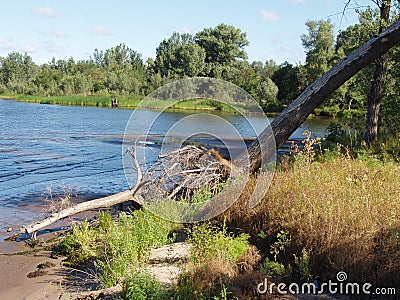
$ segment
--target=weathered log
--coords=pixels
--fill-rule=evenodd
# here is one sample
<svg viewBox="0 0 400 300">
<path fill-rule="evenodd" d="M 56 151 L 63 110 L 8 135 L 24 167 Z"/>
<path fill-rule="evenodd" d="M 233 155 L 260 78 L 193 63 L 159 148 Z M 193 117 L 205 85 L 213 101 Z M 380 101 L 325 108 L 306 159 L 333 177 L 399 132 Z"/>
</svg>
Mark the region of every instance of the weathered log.
<svg viewBox="0 0 400 300">
<path fill-rule="evenodd" d="M 66 208 L 54 213 L 42 220 L 23 227 L 14 235 L 5 240 L 15 240 L 20 234 L 33 234 L 34 239 L 37 231 L 54 223 L 57 221 L 84 211 L 110 207 L 119 204 L 129 201 L 133 201 L 143 206 L 143 199 L 135 193 L 142 187 L 148 183 L 143 180 L 143 174 L 136 156 L 136 146 L 134 149 L 128 151 L 134 162 L 134 167 L 137 172 L 137 183 L 131 190 L 127 190 L 116 194 L 80 203 L 71 207 Z"/>
<path fill-rule="evenodd" d="M 7 238 L 7 240 L 13 240 L 20 235 L 24 233 L 29 234 L 35 233 L 39 230 L 52 224 L 57 221 L 62 219 L 76 214 L 82 212 L 90 210 L 110 207 L 115 205 L 121 203 L 132 200 L 141 204 L 141 199 L 138 197 L 134 197 L 131 190 L 128 190 L 112 195 L 105 197 L 92 200 L 80 203 L 76 205 L 62 210 L 56 213 L 54 213 L 42 220 L 21 228 L 18 233 L 11 237 Z"/>
<path fill-rule="evenodd" d="M 306 119 L 314 109 L 318 107 L 329 95 L 359 71 L 366 66 L 386 53 L 394 46 L 400 42 L 400 20 L 398 20 L 380 34 L 372 38 L 359 48 L 340 61 L 313 83 L 306 88 L 290 105 L 271 122 L 271 129 L 264 130 L 254 142 L 250 146 L 248 150 L 239 157 L 239 160 L 249 155 L 250 163 L 250 172 L 254 173 L 259 170 L 263 161 L 267 161 L 275 150 L 270 147 L 275 144 L 277 150 Z M 263 143 L 263 149 L 267 149 L 267 151 L 261 151 L 260 143 Z M 272 139 L 274 134 L 275 142 Z"/>
</svg>

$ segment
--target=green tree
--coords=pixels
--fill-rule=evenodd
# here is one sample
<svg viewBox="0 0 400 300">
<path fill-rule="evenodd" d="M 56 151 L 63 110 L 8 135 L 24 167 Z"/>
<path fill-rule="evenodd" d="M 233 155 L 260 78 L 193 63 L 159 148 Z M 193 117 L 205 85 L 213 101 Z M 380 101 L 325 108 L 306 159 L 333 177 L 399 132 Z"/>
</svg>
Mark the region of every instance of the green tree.
<svg viewBox="0 0 400 300">
<path fill-rule="evenodd" d="M 19 93 L 23 93 L 27 92 L 28 88 L 35 77 L 38 71 L 38 67 L 34 63 L 29 55 L 16 52 L 10 52 L 8 56 L 4 58 L 0 57 L 0 81 L 7 91 L 12 92 Z"/>
<path fill-rule="evenodd" d="M 378 131 L 379 119 L 382 103 L 383 120 L 387 127 L 393 130 L 393 125 L 399 110 L 395 109 L 398 103 L 398 92 L 396 92 L 399 82 L 396 73 L 396 52 L 398 47 L 394 47 L 391 51 L 376 59 L 375 62 L 363 70 L 347 83 L 342 89 L 346 90 L 345 96 L 350 104 L 356 102 L 359 107 L 361 102 L 367 109 L 366 115 L 365 132 L 365 141 L 367 146 L 372 146 L 376 141 L 378 137 Z M 359 16 L 359 23 L 346 29 L 345 31 L 340 33 L 337 42 L 338 54 L 342 51 L 344 55 L 350 52 L 359 46 L 373 35 L 382 32 L 388 25 L 395 15 L 394 10 L 391 15 L 391 0 L 371 1 L 377 5 L 377 9 L 368 8 L 364 11 L 358 10 Z"/>
<path fill-rule="evenodd" d="M 375 61 L 375 69 L 368 98 L 367 110 L 366 119 L 365 142 L 369 147 L 373 145 L 376 141 L 378 136 L 378 124 L 380 107 L 381 103 L 381 99 L 383 94 L 384 86 L 386 75 L 387 66 L 389 58 L 389 53 L 386 53 Z M 380 33 L 388 26 L 389 22 L 391 6 L 391 0 L 382 0 L 374 2 L 379 6 L 380 15 L 379 24 L 377 29 L 377 33 Z"/>
<path fill-rule="evenodd" d="M 176 79 L 186 77 L 190 77 L 202 75 L 205 67 L 205 51 L 200 46 L 196 44 L 192 35 L 187 33 L 181 34 L 174 32 L 171 37 L 162 41 L 156 50 L 156 56 L 155 60 L 150 62 L 154 73 L 158 73 L 163 77 L 175 78 Z"/>
<path fill-rule="evenodd" d="M 261 81 L 258 85 L 256 90 L 257 92 L 257 98 L 260 99 L 260 103 L 263 108 L 267 110 L 275 110 L 274 108 L 277 104 L 278 87 L 276 85 L 270 78 L 266 78 L 265 80 Z"/>
<path fill-rule="evenodd" d="M 60 88 L 59 85 L 63 77 L 61 73 L 56 70 L 53 64 L 43 64 L 40 68 L 39 74 L 35 77 L 34 82 L 38 89 L 38 93 L 52 96 L 54 95 L 58 95 L 63 93 Z"/>
<path fill-rule="evenodd" d="M 334 47 L 334 43 L 333 24 L 328 20 L 312 21 L 310 20 L 305 23 L 308 28 L 308 34 L 302 34 L 301 39 L 306 52 L 306 62 L 305 66 L 307 79 L 306 86 L 313 82 L 329 69 L 333 63 L 332 60 L 335 48 Z"/>
<path fill-rule="evenodd" d="M 204 49 L 206 54 L 205 61 L 207 65 L 206 74 L 211 77 L 224 78 L 224 72 L 228 70 L 236 61 L 247 59 L 247 54 L 244 49 L 244 47 L 249 45 L 249 41 L 247 40 L 246 33 L 244 33 L 239 29 L 233 26 L 221 23 L 214 28 L 206 28 L 199 32 L 195 36 L 195 40 L 198 45 Z"/>
<path fill-rule="evenodd" d="M 285 62 L 279 66 L 279 69 L 274 72 L 271 78 L 274 82 L 278 88 L 278 92 L 277 97 L 279 103 L 285 105 L 286 105 L 293 101 L 300 93 L 299 68 L 298 66 L 294 66 L 287 62 Z"/>
<path fill-rule="evenodd" d="M 90 71 L 92 75 L 91 78 L 94 91 L 110 94 L 140 94 L 144 91 L 146 83 L 146 68 L 140 54 L 122 43 L 117 46 L 109 48 L 104 51 L 95 49 L 92 57 L 90 57 L 90 61 L 86 63 L 91 66 L 86 66 Z"/>
<path fill-rule="evenodd" d="M 222 68 L 224 71 L 221 75 L 223 79 L 232 83 L 242 88 L 252 95 L 253 97 L 258 98 L 255 92 L 256 88 L 259 83 L 261 79 L 257 75 L 254 69 L 247 61 L 236 61 L 230 65 Z"/>
<path fill-rule="evenodd" d="M 351 110 L 365 110 L 368 91 L 370 87 L 370 79 L 373 74 L 373 66 L 369 65 L 356 74 L 335 92 L 334 99 L 330 101 L 330 105 L 337 105 L 342 109 L 351 112 Z M 368 8 L 364 11 L 358 10 L 359 16 L 359 23 L 348 27 L 338 34 L 336 42 L 336 55 L 335 60 L 342 59 L 370 39 L 370 34 L 376 29 L 376 19 L 377 15 L 375 10 Z"/>
</svg>

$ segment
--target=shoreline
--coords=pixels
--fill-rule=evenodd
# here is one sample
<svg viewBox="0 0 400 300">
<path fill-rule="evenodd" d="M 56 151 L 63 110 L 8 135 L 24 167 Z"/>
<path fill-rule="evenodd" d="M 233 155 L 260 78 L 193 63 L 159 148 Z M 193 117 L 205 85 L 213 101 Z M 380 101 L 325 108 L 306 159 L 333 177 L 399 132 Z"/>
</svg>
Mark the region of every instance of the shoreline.
<svg viewBox="0 0 400 300">
<path fill-rule="evenodd" d="M 2 239 L 0 243 L 0 299 L 16 299 L 37 300 L 41 299 L 58 300 L 64 300 L 71 299 L 71 295 L 90 288 L 86 287 L 87 283 L 80 280 L 78 271 L 63 266 L 62 262 L 66 257 L 53 257 L 50 249 L 55 240 L 64 233 L 67 228 L 74 222 L 94 219 L 98 215 L 98 211 L 87 211 L 75 215 L 72 220 L 70 217 L 59 221 L 42 230 L 37 234 L 38 246 L 31 248 L 24 240 L 18 241 L 6 241 Z M 44 269 L 37 267 L 41 264 L 46 264 L 49 266 Z M 10 231 L 8 234 L 13 235 Z"/>
<path fill-rule="evenodd" d="M 14 235 L 18 231 L 20 227 L 25 226 L 42 219 L 44 213 L 47 208 L 47 206 L 44 202 L 43 205 L 37 204 L 33 204 L 20 207 L 7 207 L 7 210 L 12 210 L 12 216 L 3 214 L 0 214 L 1 225 L 0 230 L 0 255 L 16 254 L 17 253 L 32 250 L 25 243 L 23 238 L 18 241 L 7 241 L 6 239 Z M 98 210 L 94 211 L 90 211 L 79 213 L 69 218 L 60 220 L 38 232 L 37 237 L 38 241 L 46 241 L 58 235 L 72 224 L 70 223 L 93 219 L 98 214 Z M 110 195 L 110 193 L 104 194 L 92 194 L 79 195 L 71 199 L 72 203 L 75 204 Z M 23 211 L 23 217 L 19 216 Z M 8 231 L 11 227 L 12 231 Z"/>
<path fill-rule="evenodd" d="M 15 95 L 8 94 L 2 95 L 0 93 L 0 99 L 8 100 L 27 103 L 67 106 L 86 107 L 111 108 L 116 109 L 125 109 L 129 110 L 140 109 L 155 110 L 157 111 L 165 109 L 165 106 L 142 106 L 138 105 L 147 97 L 141 96 L 134 96 L 122 97 L 119 101 L 118 106 L 114 107 L 112 103 L 113 96 L 89 95 L 54 96 L 26 95 L 15 94 Z M 208 104 L 199 105 L 198 103 L 192 103 L 202 99 L 194 99 L 192 100 L 182 101 L 167 108 L 166 111 L 176 112 L 183 111 L 181 112 L 199 111 L 221 113 L 237 114 L 242 112 L 228 106 L 228 109 L 211 106 Z M 308 119 L 317 118 L 331 118 L 341 120 L 341 116 L 336 113 L 331 113 L 330 111 L 323 108 L 317 108 L 315 112 L 309 115 Z M 267 117 L 273 118 L 280 114 L 284 109 L 286 107 L 282 107 L 280 111 L 270 111 L 264 112 Z M 352 113 L 356 116 L 361 116 L 365 113 L 355 110 Z M 248 111 L 246 115 L 260 114 L 257 112 Z"/>
<path fill-rule="evenodd" d="M 141 98 L 123 98 L 119 103 L 117 107 L 112 107 L 111 97 L 91 95 L 87 96 L 74 95 L 70 96 L 65 96 L 66 98 L 70 97 L 70 100 L 57 100 L 60 99 L 65 99 L 64 96 L 37 96 L 15 95 L 0 95 L 0 99 L 15 101 L 19 102 L 41 104 L 66 106 L 87 107 L 112 108 L 115 109 L 136 109 L 161 110 L 165 108 L 164 106 L 138 106 L 145 97 Z M 230 109 L 217 108 L 207 105 L 199 105 L 190 101 L 200 100 L 198 99 L 193 99 L 195 100 L 181 101 L 176 105 L 175 104 L 167 108 L 167 111 L 176 112 L 183 111 L 181 112 L 199 111 L 221 113 L 237 114 L 241 112 Z M 265 112 L 265 116 L 274 117 L 280 113 L 278 112 Z M 259 114 L 256 112 L 246 112 L 246 114 Z"/>
</svg>

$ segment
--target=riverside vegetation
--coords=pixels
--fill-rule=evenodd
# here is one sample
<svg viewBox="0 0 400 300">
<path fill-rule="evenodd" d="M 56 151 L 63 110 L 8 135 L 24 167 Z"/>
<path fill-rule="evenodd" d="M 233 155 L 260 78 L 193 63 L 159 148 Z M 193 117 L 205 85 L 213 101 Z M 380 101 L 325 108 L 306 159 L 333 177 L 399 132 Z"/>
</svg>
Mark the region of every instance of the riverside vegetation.
<svg viewBox="0 0 400 300">
<path fill-rule="evenodd" d="M 348 275 L 348 281 L 361 283 L 368 282 L 378 287 L 391 287 L 400 288 L 400 218 L 400 185 L 399 176 L 400 142 L 398 138 L 378 144 L 373 149 L 365 150 L 360 147 L 337 145 L 336 140 L 355 140 L 335 125 L 325 141 L 305 139 L 306 146 L 295 156 L 283 158 L 276 171 L 270 188 L 260 204 L 251 210 L 247 202 L 256 182 L 255 178 L 251 179 L 243 191 L 237 191 L 240 197 L 226 212 L 211 221 L 186 227 L 189 242 L 193 244 L 191 258 L 179 278 L 176 285 L 168 289 L 157 282 L 142 267 L 148 256 L 150 249 L 173 241 L 175 232 L 180 225 L 161 219 L 144 210 L 118 214 L 114 219 L 110 213 L 101 213 L 97 226 L 92 227 L 86 222 L 75 226 L 53 250 L 66 254 L 69 262 L 75 265 L 81 265 L 88 261 L 95 261 L 99 285 L 111 286 L 123 279 L 125 288 L 119 298 L 129 299 L 243 299 L 268 297 L 257 294 L 257 285 L 267 277 L 273 282 L 312 282 L 316 277 L 322 283 L 334 278 L 339 271 L 345 271 Z"/>
<path fill-rule="evenodd" d="M 235 112 L 235 109 L 227 105 L 211 99 L 197 99 L 181 101 L 178 102 L 173 100 L 169 101 L 155 100 L 151 101 L 147 101 L 145 105 L 140 102 L 144 99 L 142 96 L 129 95 L 125 96 L 117 97 L 119 108 L 138 108 L 159 109 L 164 108 L 169 105 L 172 110 L 218 110 L 228 112 Z M 8 99 L 12 99 L 23 102 L 27 102 L 43 104 L 55 104 L 59 105 L 82 106 L 112 107 L 112 102 L 110 96 L 92 95 L 88 96 L 82 95 L 54 96 L 22 95 L 12 94 L 5 94 L 0 97 Z"/>
</svg>

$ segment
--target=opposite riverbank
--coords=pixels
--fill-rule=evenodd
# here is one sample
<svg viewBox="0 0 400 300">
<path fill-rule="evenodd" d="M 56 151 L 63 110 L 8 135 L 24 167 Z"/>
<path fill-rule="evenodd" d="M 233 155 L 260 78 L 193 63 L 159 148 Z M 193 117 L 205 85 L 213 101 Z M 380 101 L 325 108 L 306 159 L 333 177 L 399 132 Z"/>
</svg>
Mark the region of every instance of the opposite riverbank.
<svg viewBox="0 0 400 300">
<path fill-rule="evenodd" d="M 208 99 L 199 99 L 187 100 L 178 102 L 174 100 L 168 100 L 164 101 L 160 100 L 148 101 L 145 104 L 141 102 L 145 97 L 132 95 L 126 96 L 120 96 L 116 97 L 112 96 L 90 95 L 51 96 L 37 95 L 9 94 L 1 94 L 0 98 L 32 103 L 56 105 L 75 106 L 85 106 L 110 108 L 115 107 L 125 109 L 143 108 L 152 109 L 165 109 L 168 105 L 168 109 L 175 110 L 202 110 L 209 111 L 211 110 L 227 112 L 235 112 L 235 109 L 229 106 L 214 100 Z M 117 99 L 117 106 L 113 105 L 113 99 Z"/>
</svg>

